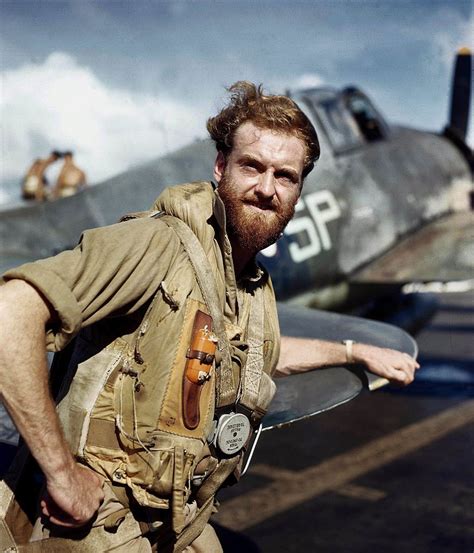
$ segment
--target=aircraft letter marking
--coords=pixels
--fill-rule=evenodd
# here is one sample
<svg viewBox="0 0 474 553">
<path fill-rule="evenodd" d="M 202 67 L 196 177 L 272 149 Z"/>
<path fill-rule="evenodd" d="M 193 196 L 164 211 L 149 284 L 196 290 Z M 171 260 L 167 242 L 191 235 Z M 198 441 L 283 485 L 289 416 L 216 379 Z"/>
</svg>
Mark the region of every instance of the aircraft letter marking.
<svg viewBox="0 0 474 553">
<path fill-rule="evenodd" d="M 332 245 L 330 236 L 327 227 L 328 222 L 340 217 L 341 213 L 339 206 L 333 194 L 327 190 L 322 190 L 310 194 L 305 197 L 306 204 L 311 215 L 317 227 L 322 246 L 324 250 L 330 250 Z M 323 208 L 324 205 L 328 206 Z"/>
<path fill-rule="evenodd" d="M 321 250 L 321 244 L 313 222 L 310 217 L 304 216 L 302 217 L 297 217 L 290 221 L 285 231 L 286 236 L 287 235 L 297 234 L 305 230 L 308 235 L 309 243 L 306 245 L 301 247 L 298 243 L 292 242 L 289 246 L 289 250 L 292 260 L 296 263 L 300 263 L 310 258 L 319 254 Z M 305 206 L 303 198 L 300 198 L 296 206 L 296 212 L 303 210 Z"/>
<path fill-rule="evenodd" d="M 289 252 L 294 263 L 300 263 L 312 257 L 317 255 L 323 250 L 330 250 L 332 246 L 331 238 L 327 228 L 327 223 L 341 216 L 341 210 L 333 194 L 328 190 L 322 190 L 307 195 L 299 200 L 296 206 L 296 213 L 303 211 L 306 206 L 311 217 L 307 216 L 295 217 L 288 225 L 285 231 L 285 235 L 291 235 L 306 232 L 308 239 L 308 245 L 301 246 L 296 242 L 292 242 L 289 246 Z"/>
</svg>

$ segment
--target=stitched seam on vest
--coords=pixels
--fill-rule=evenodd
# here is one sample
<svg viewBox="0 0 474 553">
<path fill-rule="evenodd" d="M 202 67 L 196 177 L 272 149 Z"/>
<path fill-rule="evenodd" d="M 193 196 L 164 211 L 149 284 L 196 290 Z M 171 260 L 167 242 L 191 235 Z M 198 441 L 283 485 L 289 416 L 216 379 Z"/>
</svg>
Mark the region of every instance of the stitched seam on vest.
<svg viewBox="0 0 474 553">
<path fill-rule="evenodd" d="M 173 374 L 179 374 L 183 379 L 184 373 L 183 374 L 185 360 L 178 356 L 185 335 L 186 327 L 186 320 L 193 317 L 193 315 L 198 308 L 203 309 L 207 307 L 205 303 L 188 297 L 186 301 L 185 311 L 179 335 L 176 341 L 176 348 L 173 354 L 173 363 L 170 369 L 161 407 L 159 415 L 155 425 L 158 430 L 170 435 L 177 436 L 182 438 L 196 440 L 204 444 L 205 442 L 204 436 L 198 435 L 198 432 L 202 434 L 205 427 L 202 423 L 193 431 L 182 428 L 176 430 L 172 430 L 167 426 L 163 411 L 166 405 L 170 392 L 170 388 L 173 383 Z M 205 414 L 201 413 L 201 421 L 208 423 L 214 407 L 214 392 L 211 388 L 211 394 L 207 403 Z M 211 369 L 214 379 L 215 377 L 215 370 Z M 212 380 L 206 385 L 210 385 L 214 382 Z M 182 394 L 182 386 L 180 386 L 180 394 Z M 183 370 L 179 370 L 181 365 L 183 365 Z M 180 413 L 176 417 L 183 417 Z"/>
<path fill-rule="evenodd" d="M 172 372 L 176 370 L 176 359 L 180 344 L 183 337 L 184 330 L 187 311 L 189 310 L 191 306 L 190 302 L 187 302 L 183 318 L 183 322 L 181 325 L 180 332 L 178 338 L 175 342 L 175 346 L 173 356 L 173 362 L 169 372 L 165 391 L 164 391 L 162 403 L 160 410 L 159 416 L 155 426 L 161 430 L 173 435 L 183 436 L 177 432 L 173 432 L 162 428 L 162 425 L 167 425 L 162 419 L 163 413 L 163 409 L 166 402 L 171 384 L 172 378 Z"/>
<path fill-rule="evenodd" d="M 89 403 L 90 407 L 87 411 L 83 424 L 80 437 L 78 452 L 80 456 L 84 456 L 84 450 L 87 444 L 87 438 L 92 410 L 96 403 L 98 398 L 104 387 L 108 379 L 111 374 L 115 369 L 119 363 L 122 357 L 122 353 L 118 353 L 116 358 L 104 373 L 102 377 L 99 382 L 100 383 L 100 387 L 97 393 L 94 398 L 94 401 Z"/>
</svg>

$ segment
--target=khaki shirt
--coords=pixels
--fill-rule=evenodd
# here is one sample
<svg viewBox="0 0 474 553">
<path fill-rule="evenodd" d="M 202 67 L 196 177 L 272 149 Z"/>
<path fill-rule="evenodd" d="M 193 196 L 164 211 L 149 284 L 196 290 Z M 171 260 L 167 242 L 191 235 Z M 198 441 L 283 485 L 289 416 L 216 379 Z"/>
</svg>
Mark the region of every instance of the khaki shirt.
<svg viewBox="0 0 474 553">
<path fill-rule="evenodd" d="M 6 272 L 3 276 L 4 280 L 23 279 L 36 288 L 49 302 L 57 314 L 58 322 L 47 329 L 46 343 L 48 351 L 60 351 L 83 328 L 104 319 L 126 316 L 141 312 L 153 297 L 160 283 L 165 280 L 169 267 L 182 251 L 182 246 L 178 237 L 164 222 L 153 218 L 140 218 L 105 227 L 85 231 L 75 249 L 63 252 L 53 257 L 26 264 Z M 265 332 L 265 360 L 266 372 L 274 373 L 279 355 L 279 330 L 273 288 L 268 275 L 255 265 L 251 266 L 245 277 L 236 283 L 230 248 L 224 247 L 216 237 L 212 247 L 219 248 L 222 261 L 218 272 L 225 279 L 226 299 L 225 319 L 229 322 L 245 329 L 252 299 L 251 288 L 260 285 L 264 286 L 266 311 Z M 210 214 L 222 211 L 222 203 L 212 190 L 211 183 L 199 183 L 206 196 L 204 205 L 209 205 L 207 214 L 200 208 L 190 215 L 189 204 L 180 215 L 181 205 L 185 205 L 186 195 L 173 203 L 174 208 L 168 210 L 169 198 L 176 196 L 176 191 L 180 192 L 180 186 L 167 189 L 157 201 L 154 207 L 164 208 L 167 213 L 180 216 L 187 223 L 189 217 L 196 218 L 207 227 L 211 226 Z M 211 222 L 216 227 L 226 226 L 219 213 Z M 213 232 L 217 236 L 223 228 L 214 228 Z M 193 184 L 181 186 L 187 191 Z"/>
</svg>

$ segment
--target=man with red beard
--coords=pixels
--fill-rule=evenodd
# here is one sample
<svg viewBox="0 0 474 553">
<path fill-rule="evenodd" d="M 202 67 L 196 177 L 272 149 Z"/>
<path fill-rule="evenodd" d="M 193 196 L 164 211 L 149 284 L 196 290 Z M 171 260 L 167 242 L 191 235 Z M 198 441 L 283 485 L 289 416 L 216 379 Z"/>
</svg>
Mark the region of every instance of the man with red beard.
<svg viewBox="0 0 474 553">
<path fill-rule="evenodd" d="M 257 253 L 277 240 L 294 214 L 295 206 L 300 194 L 302 185 L 301 177 L 304 146 L 299 138 L 269 129 L 261 129 L 249 121 L 242 124 L 235 133 L 233 149 L 227 157 L 219 151 L 215 164 L 214 175 L 219 184 L 218 193 L 226 208 L 227 230 L 233 249 L 234 267 L 237 275 Z"/>
<path fill-rule="evenodd" d="M 229 105 L 207 123 L 218 150 L 214 168 L 217 192 L 209 181 L 169 187 L 158 198 L 152 211 L 126 217 L 126 222 L 85 232 L 76 249 L 6 272 L 0 292 L 0 305 L 2 398 L 45 478 L 45 492 L 40 498 L 38 520 L 24 542 L 41 540 L 44 551 L 97 551 L 217 553 L 223 551 L 209 521 L 218 488 L 239 477 L 243 456 L 252 432 L 265 413 L 275 389 L 272 377 L 345 362 L 364 363 L 372 372 L 404 385 L 412 381 L 417 364 L 411 357 L 395 351 L 355 343 L 349 352 L 343 344 L 279 336 L 274 294 L 269 276 L 255 261 L 255 254 L 277 240 L 294 212 L 305 178 L 320 154 L 315 129 L 294 102 L 283 96 L 266 95 L 251 83 L 239 82 L 230 88 L 232 95 Z M 53 362 L 53 376 L 62 376 L 57 413 L 48 389 L 45 346 L 52 351 L 66 350 Z"/>
</svg>

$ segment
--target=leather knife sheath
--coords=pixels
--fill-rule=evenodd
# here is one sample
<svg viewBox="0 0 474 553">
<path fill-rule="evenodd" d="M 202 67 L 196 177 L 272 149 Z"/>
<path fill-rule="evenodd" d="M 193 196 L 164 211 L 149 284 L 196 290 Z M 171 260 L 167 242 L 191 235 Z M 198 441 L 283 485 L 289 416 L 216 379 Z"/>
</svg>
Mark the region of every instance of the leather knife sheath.
<svg viewBox="0 0 474 553">
<path fill-rule="evenodd" d="M 186 355 L 187 359 L 183 379 L 183 418 L 186 428 L 193 430 L 198 427 L 200 420 L 200 400 L 201 392 L 203 387 L 209 379 L 217 343 L 212 331 L 212 318 L 207 314 L 198 310 L 195 316 L 190 344 Z"/>
</svg>

